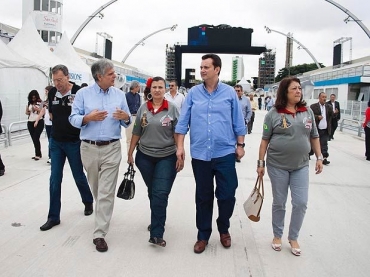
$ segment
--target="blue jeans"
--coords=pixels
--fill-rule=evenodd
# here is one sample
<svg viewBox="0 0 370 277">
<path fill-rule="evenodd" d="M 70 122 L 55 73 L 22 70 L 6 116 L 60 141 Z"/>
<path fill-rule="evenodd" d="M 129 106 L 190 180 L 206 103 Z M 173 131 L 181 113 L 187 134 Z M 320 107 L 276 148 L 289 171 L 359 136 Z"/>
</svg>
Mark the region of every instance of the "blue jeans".
<svg viewBox="0 0 370 277">
<path fill-rule="evenodd" d="M 218 230 L 220 234 L 227 234 L 230 226 L 230 219 L 233 213 L 235 202 L 235 193 L 238 183 L 235 165 L 235 153 L 232 153 L 223 157 L 215 158 L 210 161 L 205 161 L 194 159 L 192 159 L 192 163 L 193 171 L 196 183 L 196 223 L 198 230 L 198 240 L 206 240 L 208 241 L 212 232 L 212 222 L 214 195 L 215 195 L 217 199 L 219 215 L 217 221 Z M 214 176 L 216 180 L 216 189 L 214 193 Z"/>
<path fill-rule="evenodd" d="M 50 138 L 52 129 L 52 125 L 46 125 L 45 123 L 45 128 L 47 136 L 49 142 L 48 149 L 48 157 L 50 160 Z"/>
<path fill-rule="evenodd" d="M 164 229 L 166 218 L 166 210 L 168 203 L 168 198 L 177 173 L 176 170 L 176 162 L 177 160 L 176 153 L 165 157 L 157 158 L 146 155 L 139 150 L 137 150 L 136 157 L 136 164 L 141 173 L 141 174 L 148 189 L 148 196 L 150 201 L 151 215 L 151 226 L 150 237 L 163 238 Z"/>
<path fill-rule="evenodd" d="M 73 142 L 59 142 L 52 138 L 51 137 L 50 142 L 51 161 L 52 160 L 51 166 L 50 185 L 50 202 L 48 218 L 49 219 L 56 221 L 60 220 L 61 200 L 61 186 L 63 175 L 63 170 L 66 158 L 67 158 L 76 184 L 81 196 L 83 203 L 93 203 L 93 198 L 85 175 L 83 171 L 83 167 L 80 154 L 80 146 L 81 142 L 80 140 Z"/>
<path fill-rule="evenodd" d="M 286 210 L 286 204 L 288 193 L 288 189 L 290 186 L 292 202 L 292 210 L 288 238 L 290 240 L 298 240 L 299 232 L 303 223 L 303 220 L 306 212 L 308 199 L 309 177 L 309 165 L 297 170 L 283 170 L 272 166 L 268 166 L 267 169 L 270 180 L 271 181 L 273 198 L 272 211 L 272 221 L 273 233 L 276 238 L 281 238 L 283 234 L 285 214 Z"/>
</svg>

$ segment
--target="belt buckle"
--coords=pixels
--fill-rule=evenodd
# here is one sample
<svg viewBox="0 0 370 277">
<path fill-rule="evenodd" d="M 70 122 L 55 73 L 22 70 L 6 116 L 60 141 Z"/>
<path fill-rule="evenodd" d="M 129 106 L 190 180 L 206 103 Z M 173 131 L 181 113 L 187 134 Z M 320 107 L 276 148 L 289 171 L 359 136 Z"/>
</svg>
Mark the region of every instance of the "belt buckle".
<svg viewBox="0 0 370 277">
<path fill-rule="evenodd" d="M 104 141 L 97 141 L 96 140 L 95 145 L 100 146 L 101 146 L 109 144 L 109 141 L 108 143 Z"/>
</svg>

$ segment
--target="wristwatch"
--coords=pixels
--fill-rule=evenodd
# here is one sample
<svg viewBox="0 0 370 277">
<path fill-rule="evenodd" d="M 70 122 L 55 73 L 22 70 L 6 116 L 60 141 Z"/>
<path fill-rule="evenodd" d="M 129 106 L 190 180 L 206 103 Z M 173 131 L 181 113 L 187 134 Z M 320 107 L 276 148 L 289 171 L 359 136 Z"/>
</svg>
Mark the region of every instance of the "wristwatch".
<svg viewBox="0 0 370 277">
<path fill-rule="evenodd" d="M 317 160 L 323 160 L 323 156 L 321 155 L 317 157 Z"/>
<path fill-rule="evenodd" d="M 243 148 L 245 147 L 245 143 L 237 143 L 237 146 L 239 146 Z"/>
</svg>

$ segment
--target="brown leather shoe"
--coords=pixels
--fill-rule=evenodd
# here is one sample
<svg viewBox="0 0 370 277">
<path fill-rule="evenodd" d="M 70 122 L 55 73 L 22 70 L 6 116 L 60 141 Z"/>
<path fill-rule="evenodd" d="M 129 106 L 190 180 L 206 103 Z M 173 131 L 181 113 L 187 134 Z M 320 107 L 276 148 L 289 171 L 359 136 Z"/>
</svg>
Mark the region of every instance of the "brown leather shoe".
<svg viewBox="0 0 370 277">
<path fill-rule="evenodd" d="M 108 250 L 108 246 L 107 243 L 106 243 L 104 238 L 95 238 L 97 239 L 93 239 L 93 242 L 96 246 L 96 250 L 100 252 L 106 252 Z"/>
<path fill-rule="evenodd" d="M 204 240 L 200 240 L 196 242 L 194 246 L 194 252 L 198 254 L 202 253 L 205 249 L 205 248 L 208 243 L 208 241 Z"/>
<path fill-rule="evenodd" d="M 221 243 L 225 248 L 229 248 L 231 245 L 231 237 L 229 233 L 225 233 L 227 234 L 220 234 L 220 241 Z"/>
</svg>

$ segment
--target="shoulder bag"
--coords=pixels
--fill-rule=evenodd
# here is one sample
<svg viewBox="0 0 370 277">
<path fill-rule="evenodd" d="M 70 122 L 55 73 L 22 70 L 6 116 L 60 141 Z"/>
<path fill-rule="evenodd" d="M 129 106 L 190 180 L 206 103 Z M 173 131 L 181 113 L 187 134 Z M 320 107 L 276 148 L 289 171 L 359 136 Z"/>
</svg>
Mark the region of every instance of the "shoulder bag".
<svg viewBox="0 0 370 277">
<path fill-rule="evenodd" d="M 260 219 L 260 214 L 263 202 L 264 196 L 264 191 L 263 178 L 258 176 L 254 187 L 250 195 L 246 201 L 245 201 L 243 206 L 246 214 L 251 221 L 258 222 Z"/>
</svg>

